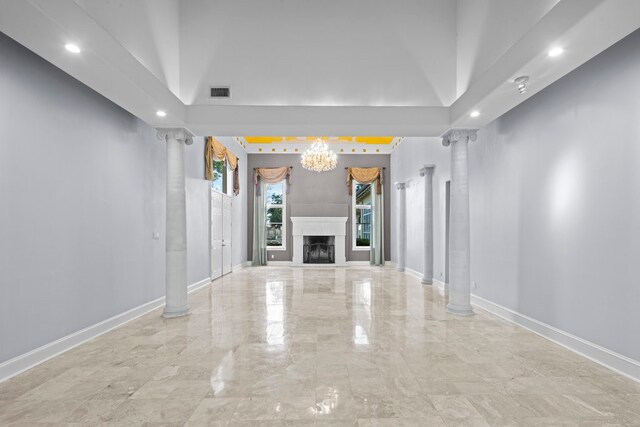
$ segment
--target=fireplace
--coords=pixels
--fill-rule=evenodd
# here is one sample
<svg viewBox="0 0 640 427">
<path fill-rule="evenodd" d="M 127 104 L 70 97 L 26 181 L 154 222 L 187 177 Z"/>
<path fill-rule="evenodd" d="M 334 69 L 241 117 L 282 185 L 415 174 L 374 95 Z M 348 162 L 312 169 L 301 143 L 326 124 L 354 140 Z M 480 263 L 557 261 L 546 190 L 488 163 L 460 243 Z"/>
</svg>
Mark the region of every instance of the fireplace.
<svg viewBox="0 0 640 427">
<path fill-rule="evenodd" d="M 345 241 L 347 217 L 305 217 L 291 216 L 292 227 L 293 247 L 292 266 L 300 266 L 313 264 L 318 265 L 327 264 L 333 266 L 346 266 L 346 246 Z"/>
<path fill-rule="evenodd" d="M 334 236 L 303 236 L 303 263 L 308 264 L 331 264 L 335 263 L 335 253 Z"/>
</svg>

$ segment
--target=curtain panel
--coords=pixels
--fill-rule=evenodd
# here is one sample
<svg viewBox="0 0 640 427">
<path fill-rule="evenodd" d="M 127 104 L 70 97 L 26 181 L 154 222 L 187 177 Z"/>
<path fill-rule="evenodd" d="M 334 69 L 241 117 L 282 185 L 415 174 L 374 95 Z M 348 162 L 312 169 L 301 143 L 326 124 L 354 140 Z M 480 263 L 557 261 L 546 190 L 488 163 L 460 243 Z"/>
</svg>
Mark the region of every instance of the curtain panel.
<svg viewBox="0 0 640 427">
<path fill-rule="evenodd" d="M 382 194 L 383 174 L 383 168 L 377 167 L 366 168 L 352 167 L 348 167 L 347 182 L 349 195 L 352 195 L 353 180 L 363 184 L 369 184 L 376 181 L 376 194 Z"/>
<path fill-rule="evenodd" d="M 384 198 L 383 193 L 381 190 L 380 193 L 376 193 L 372 198 L 372 237 L 370 243 L 370 264 L 373 265 L 381 266 L 385 264 L 384 235 Z M 379 178 L 376 183 L 382 188 L 382 185 Z"/>
<path fill-rule="evenodd" d="M 261 182 L 270 183 L 276 183 L 281 181 L 285 179 L 287 180 L 286 192 L 289 193 L 289 188 L 291 184 L 291 173 L 293 168 L 284 166 L 285 167 L 269 168 L 254 168 L 254 183 L 256 187 L 256 195 L 259 195 L 261 190 Z"/>
<path fill-rule="evenodd" d="M 207 141 L 205 149 L 205 179 L 212 181 L 214 176 L 213 169 L 213 160 L 222 160 L 226 159 L 227 161 L 228 168 L 233 171 L 233 191 L 234 195 L 238 195 L 240 191 L 239 166 L 238 165 L 239 162 L 237 157 L 216 139 L 212 137 L 207 137 Z"/>
<path fill-rule="evenodd" d="M 255 186 L 254 203 L 254 213 L 253 236 L 252 266 L 263 266 L 267 264 L 266 230 L 266 214 L 264 192 L 262 187 L 266 184 L 260 183 Z"/>
</svg>

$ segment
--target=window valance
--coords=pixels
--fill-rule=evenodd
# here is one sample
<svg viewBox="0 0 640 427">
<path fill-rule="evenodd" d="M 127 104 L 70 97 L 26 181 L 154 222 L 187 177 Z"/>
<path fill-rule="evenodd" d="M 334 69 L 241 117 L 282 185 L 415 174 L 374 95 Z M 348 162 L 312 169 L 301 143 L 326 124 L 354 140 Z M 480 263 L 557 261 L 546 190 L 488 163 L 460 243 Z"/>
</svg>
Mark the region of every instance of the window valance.
<svg viewBox="0 0 640 427">
<path fill-rule="evenodd" d="M 381 194 L 382 190 L 383 176 L 383 168 L 377 167 L 364 168 L 356 167 L 348 167 L 347 182 L 349 195 L 352 195 L 353 180 L 363 184 L 368 184 L 376 181 L 376 194 Z"/>
<path fill-rule="evenodd" d="M 226 159 L 227 161 L 228 168 L 233 171 L 233 191 L 235 195 L 238 195 L 240 190 L 239 169 L 238 164 L 239 162 L 237 157 L 216 139 L 212 137 L 207 137 L 207 141 L 205 151 L 205 161 L 206 165 L 205 170 L 205 179 L 212 181 L 214 176 L 213 169 L 213 160 L 222 160 Z"/>
<path fill-rule="evenodd" d="M 288 193 L 291 182 L 291 173 L 293 168 L 284 166 L 285 167 L 267 168 L 254 168 L 254 183 L 259 190 L 259 182 L 263 181 L 267 183 L 276 183 L 286 179 L 287 181 L 286 191 Z"/>
</svg>

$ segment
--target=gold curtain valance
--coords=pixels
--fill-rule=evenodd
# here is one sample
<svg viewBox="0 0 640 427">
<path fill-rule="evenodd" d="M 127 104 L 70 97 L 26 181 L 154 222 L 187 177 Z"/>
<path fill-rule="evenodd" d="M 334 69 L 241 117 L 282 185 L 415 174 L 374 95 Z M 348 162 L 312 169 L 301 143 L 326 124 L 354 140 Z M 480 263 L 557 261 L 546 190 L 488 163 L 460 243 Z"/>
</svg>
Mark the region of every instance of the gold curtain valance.
<svg viewBox="0 0 640 427">
<path fill-rule="evenodd" d="M 291 167 L 286 167 L 268 168 L 255 168 L 254 177 L 254 182 L 257 184 L 260 180 L 264 181 L 268 183 L 276 183 L 286 178 L 289 184 L 291 180 Z"/>
<path fill-rule="evenodd" d="M 269 183 L 276 183 L 286 179 L 287 183 L 286 191 L 289 192 L 289 187 L 291 183 L 291 175 L 292 167 L 285 167 L 269 168 L 254 168 L 254 183 L 257 189 L 259 189 L 258 183 L 262 181 Z"/>
<path fill-rule="evenodd" d="M 349 195 L 352 195 L 353 180 L 363 184 L 368 184 L 376 181 L 376 194 L 381 194 L 382 190 L 383 176 L 383 168 L 377 167 L 366 168 L 354 167 L 348 168 L 347 183 Z"/>
<path fill-rule="evenodd" d="M 216 139 L 208 136 L 205 151 L 205 160 L 206 164 L 205 173 L 205 179 L 209 180 L 213 180 L 213 160 L 227 160 L 228 167 L 233 171 L 233 191 L 235 195 L 238 195 L 240 190 L 239 171 L 238 164 L 238 158 Z"/>
</svg>

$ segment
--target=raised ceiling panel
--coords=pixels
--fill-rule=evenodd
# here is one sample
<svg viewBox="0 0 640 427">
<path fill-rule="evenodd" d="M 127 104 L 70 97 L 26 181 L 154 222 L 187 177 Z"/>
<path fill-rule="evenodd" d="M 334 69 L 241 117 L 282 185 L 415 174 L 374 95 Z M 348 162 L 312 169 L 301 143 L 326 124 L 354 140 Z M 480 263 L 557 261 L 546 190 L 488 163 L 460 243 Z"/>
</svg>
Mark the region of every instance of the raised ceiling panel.
<svg viewBox="0 0 640 427">
<path fill-rule="evenodd" d="M 479 127 L 488 123 L 640 27 L 640 2 L 636 0 L 537 0 L 343 0 L 208 0 L 1 0 L 0 5 L 0 30 L 80 81 L 155 127 L 182 126 L 199 135 L 374 135 L 439 136 L 450 127 Z M 525 74 L 532 77 L 525 97 L 514 91 L 513 78 Z M 210 87 L 230 87 L 231 99 L 210 99 Z M 562 57 L 549 58 L 546 51 L 555 43 L 566 48 Z M 360 150 L 387 150 L 393 143 L 360 145 Z M 82 53 L 74 55 L 63 48 L 70 41 L 79 45 Z M 281 150 L 292 141 L 276 145 Z M 474 109 L 481 113 L 471 118 Z"/>
<path fill-rule="evenodd" d="M 74 0 L 78 5 L 107 31 L 143 65 L 175 94 L 179 97 L 179 0 Z"/>
<path fill-rule="evenodd" d="M 462 95 L 473 82 L 484 73 L 510 48 L 514 45 L 546 14 L 560 1 L 558 0 L 457 0 L 457 25 L 458 29 L 457 50 L 457 96 Z"/>
<path fill-rule="evenodd" d="M 345 0 L 266 0 L 251 2 L 232 0 L 193 0 L 180 3 L 180 97 L 187 104 L 333 106 L 448 106 L 455 100 L 456 3 L 449 0 Z M 232 98 L 228 100 L 212 100 L 209 96 L 209 87 L 218 85 L 231 87 Z"/>
</svg>

